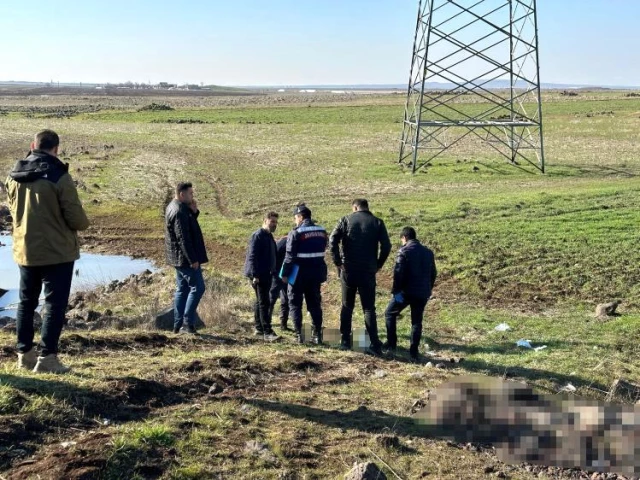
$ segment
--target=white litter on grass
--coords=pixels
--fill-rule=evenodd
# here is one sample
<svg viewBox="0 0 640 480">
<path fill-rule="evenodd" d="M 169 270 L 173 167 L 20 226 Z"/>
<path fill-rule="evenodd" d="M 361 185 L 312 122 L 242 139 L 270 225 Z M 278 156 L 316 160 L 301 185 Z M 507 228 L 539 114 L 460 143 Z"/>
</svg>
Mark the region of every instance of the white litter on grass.
<svg viewBox="0 0 640 480">
<path fill-rule="evenodd" d="M 496 326 L 494 330 L 497 331 L 506 331 L 511 329 L 511 327 L 507 324 L 503 322 L 503 323 L 500 324 Z"/>
<path fill-rule="evenodd" d="M 77 444 L 77 442 L 73 441 L 65 441 L 60 444 L 63 448 L 67 448 L 71 446 L 73 446 Z"/>
<path fill-rule="evenodd" d="M 533 348 L 530 342 L 532 342 L 529 340 L 521 339 L 516 342 L 516 345 L 522 347 L 526 348 L 531 349 Z"/>
<path fill-rule="evenodd" d="M 561 392 L 574 392 L 577 390 L 575 386 L 574 386 L 570 383 L 569 382 L 566 386 L 560 389 Z"/>
<path fill-rule="evenodd" d="M 541 345 L 543 346 L 536 347 L 535 346 L 534 351 L 538 352 L 539 351 L 547 348 L 547 345 Z"/>
</svg>

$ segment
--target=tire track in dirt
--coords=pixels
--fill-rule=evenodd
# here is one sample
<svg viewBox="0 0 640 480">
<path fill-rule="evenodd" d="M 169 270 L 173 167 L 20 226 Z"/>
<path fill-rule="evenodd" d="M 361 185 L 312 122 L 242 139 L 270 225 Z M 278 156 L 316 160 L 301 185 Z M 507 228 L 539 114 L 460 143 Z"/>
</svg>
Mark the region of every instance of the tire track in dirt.
<svg viewBox="0 0 640 480">
<path fill-rule="evenodd" d="M 222 186 L 220 184 L 214 177 L 206 177 L 205 179 L 209 184 L 212 188 L 214 193 L 214 200 L 217 208 L 221 215 L 228 218 L 230 215 Z"/>
</svg>

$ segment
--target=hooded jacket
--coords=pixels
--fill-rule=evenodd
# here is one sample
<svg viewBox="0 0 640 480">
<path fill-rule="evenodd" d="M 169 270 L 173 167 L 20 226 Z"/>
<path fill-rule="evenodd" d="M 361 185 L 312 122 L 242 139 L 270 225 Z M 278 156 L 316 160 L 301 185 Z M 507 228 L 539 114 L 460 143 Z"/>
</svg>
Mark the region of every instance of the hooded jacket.
<svg viewBox="0 0 640 480">
<path fill-rule="evenodd" d="M 40 150 L 34 150 L 23 160 L 18 160 L 5 183 L 10 208 L 13 219 L 13 254 L 16 264 L 24 266 L 41 266 L 72 262 L 79 258 L 79 244 L 76 231 L 88 229 L 89 221 L 79 199 L 76 187 L 68 171 L 68 164 L 63 163 L 56 157 Z"/>
</svg>

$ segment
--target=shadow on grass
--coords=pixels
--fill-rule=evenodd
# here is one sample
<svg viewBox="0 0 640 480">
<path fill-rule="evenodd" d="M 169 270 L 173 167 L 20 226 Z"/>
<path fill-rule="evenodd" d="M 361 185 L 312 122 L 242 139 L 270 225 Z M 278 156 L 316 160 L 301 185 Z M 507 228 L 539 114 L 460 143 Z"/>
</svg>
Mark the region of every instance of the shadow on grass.
<svg viewBox="0 0 640 480">
<path fill-rule="evenodd" d="M 155 381 L 129 377 L 113 378 L 108 392 L 96 390 L 53 378 L 40 378 L 0 373 L 0 385 L 8 385 L 23 394 L 35 396 L 39 399 L 58 400 L 58 404 L 49 401 L 43 402 L 41 407 L 30 408 L 28 397 L 21 395 L 15 399 L 15 415 L 0 415 L 0 470 L 9 467 L 13 458 L 11 450 L 18 447 L 30 456 L 42 443 L 46 436 L 62 429 L 74 428 L 83 430 L 97 427 L 104 420 L 121 423 L 145 419 L 154 407 L 173 405 L 187 401 L 187 397 L 181 389 Z M 22 407 L 29 407 L 26 411 Z"/>
</svg>

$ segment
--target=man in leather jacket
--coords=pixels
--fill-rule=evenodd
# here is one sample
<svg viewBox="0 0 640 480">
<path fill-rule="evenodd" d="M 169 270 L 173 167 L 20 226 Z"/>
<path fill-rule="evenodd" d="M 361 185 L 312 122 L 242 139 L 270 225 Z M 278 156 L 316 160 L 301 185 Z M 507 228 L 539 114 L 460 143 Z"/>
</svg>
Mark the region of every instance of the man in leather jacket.
<svg viewBox="0 0 640 480">
<path fill-rule="evenodd" d="M 176 291 L 174 301 L 174 333 L 184 333 L 195 334 L 195 312 L 205 290 L 205 285 L 201 265 L 208 262 L 203 236 L 197 219 L 199 214 L 197 204 L 194 198 L 193 187 L 190 182 L 180 182 L 176 187 L 175 197 L 168 205 L 165 212 L 165 242 L 166 262 L 176 268 Z"/>
<path fill-rule="evenodd" d="M 352 318 L 356 293 L 359 293 L 365 319 L 365 325 L 371 341 L 369 352 L 379 356 L 382 352 L 377 327 L 375 304 L 376 273 L 382 268 L 391 250 L 391 245 L 385 223 L 370 212 L 367 200 L 357 199 L 352 202 L 353 213 L 340 219 L 330 236 L 330 242 L 333 261 L 338 269 L 342 284 L 342 307 L 340 317 L 341 345 L 342 349 L 352 349 Z"/>
</svg>

